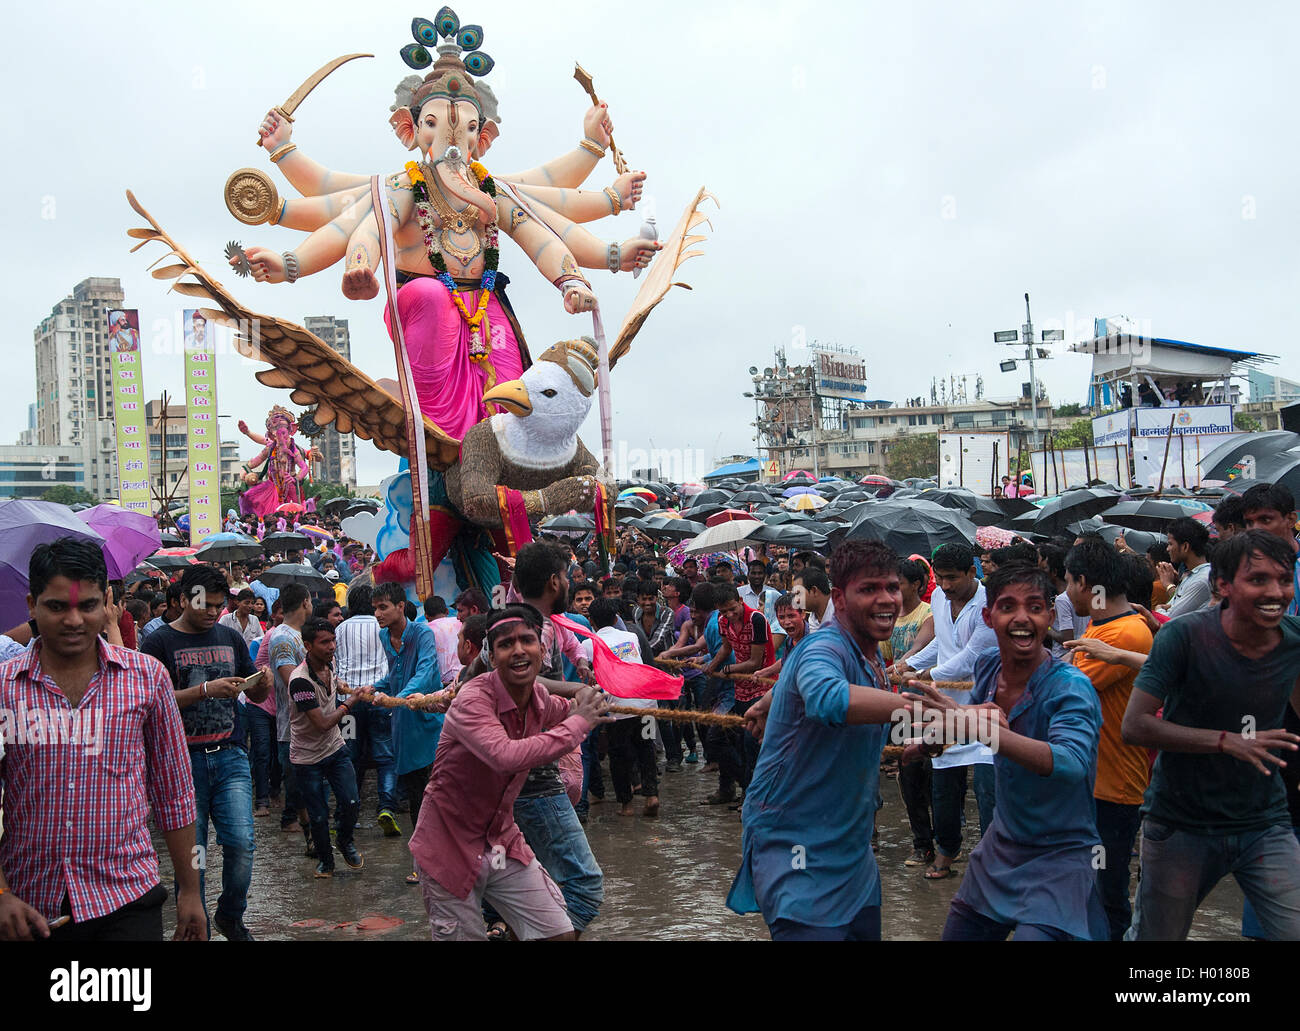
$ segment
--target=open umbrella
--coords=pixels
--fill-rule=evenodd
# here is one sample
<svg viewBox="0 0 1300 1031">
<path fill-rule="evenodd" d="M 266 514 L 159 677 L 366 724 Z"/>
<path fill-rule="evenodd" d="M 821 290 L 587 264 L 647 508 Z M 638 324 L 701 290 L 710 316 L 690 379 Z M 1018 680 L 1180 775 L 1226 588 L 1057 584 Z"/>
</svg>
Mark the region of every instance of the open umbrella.
<svg viewBox="0 0 1300 1031">
<path fill-rule="evenodd" d="M 767 492 L 756 488 L 748 488 L 737 493 L 729 499 L 731 504 L 762 504 L 770 501 L 771 497 Z"/>
<path fill-rule="evenodd" d="M 807 493 L 820 494 L 815 486 L 810 485 L 796 485 L 786 488 L 781 493 L 782 497 L 791 497 L 800 494 Z"/>
<path fill-rule="evenodd" d="M 691 482 L 693 483 L 684 483 L 679 486 L 678 491 L 683 498 L 689 497 L 693 497 L 701 493 L 706 489 L 703 484 Z"/>
<path fill-rule="evenodd" d="M 731 508 L 725 508 L 708 516 L 705 521 L 707 527 L 730 521 L 756 521 L 757 517 L 753 514 L 743 510 Z"/>
<path fill-rule="evenodd" d="M 1237 437 L 1209 451 L 1200 461 L 1199 466 L 1202 479 L 1227 482 L 1250 474 L 1248 457 L 1253 459 L 1256 467 L 1264 460 L 1300 447 L 1300 434 L 1286 430 L 1252 433 L 1243 437 Z M 1269 478 L 1256 472 L 1254 478 L 1263 480 Z"/>
<path fill-rule="evenodd" d="M 704 504 L 718 504 L 725 505 L 729 500 L 733 492 L 715 488 L 711 488 L 698 493 L 693 498 L 690 507 L 692 509 Z"/>
<path fill-rule="evenodd" d="M 294 514 L 301 513 L 305 510 L 304 506 L 296 502 L 287 502 L 278 506 L 274 511 L 286 514 Z"/>
<path fill-rule="evenodd" d="M 127 510 L 115 505 L 102 504 L 91 507 L 87 506 L 76 515 L 105 540 L 103 550 L 110 579 L 120 579 L 133 569 L 141 559 L 155 552 L 162 545 L 161 534 L 154 519 L 143 513 Z"/>
<path fill-rule="evenodd" d="M 784 507 L 793 511 L 816 511 L 825 507 L 829 504 L 824 498 L 812 493 L 790 496 L 783 504 Z"/>
<path fill-rule="evenodd" d="M 781 482 L 786 483 L 796 482 L 803 480 L 811 484 L 816 483 L 817 479 L 810 471 L 796 469 L 786 474 L 782 477 Z"/>
<path fill-rule="evenodd" d="M 1066 527 L 1071 523 L 1096 515 L 1123 499 L 1116 493 L 1090 488 L 1083 488 L 1067 492 L 1049 501 L 1039 509 L 1031 527 L 1038 532 L 1050 534 Z"/>
<path fill-rule="evenodd" d="M 190 547 L 165 548 L 156 552 L 148 558 L 149 563 L 160 570 L 168 570 L 183 569 L 196 563 L 196 556 L 198 549 Z"/>
<path fill-rule="evenodd" d="M 945 489 L 927 490 L 920 496 L 925 500 L 931 501 L 946 508 L 962 511 L 978 526 L 994 525 L 1006 519 L 1006 514 L 996 500 L 978 495 L 966 489 Z"/>
<path fill-rule="evenodd" d="M 162 531 L 160 534 L 160 546 L 164 547 L 181 546 L 185 543 L 184 539 L 176 533 L 169 531 Z"/>
<path fill-rule="evenodd" d="M 793 523 L 779 525 L 765 524 L 750 534 L 750 541 L 773 544 L 779 544 L 795 548 L 819 548 L 824 546 L 827 540 L 827 536 L 815 532 L 805 526 Z"/>
<path fill-rule="evenodd" d="M 313 593 L 332 592 L 333 584 L 312 567 L 294 563 L 279 563 L 262 572 L 257 579 L 269 587 L 281 589 L 292 583 L 300 584 L 306 587 Z"/>
<path fill-rule="evenodd" d="M 299 524 L 295 531 L 307 536 L 317 542 L 324 541 L 333 543 L 334 538 L 333 534 L 321 527 L 312 525 L 305 525 Z"/>
<path fill-rule="evenodd" d="M 1121 501 L 1100 513 L 1100 518 L 1108 523 L 1139 530 L 1144 530 L 1163 534 L 1167 526 L 1175 520 L 1191 515 L 1189 509 L 1176 503 L 1151 499 L 1138 499 Z"/>
<path fill-rule="evenodd" d="M 750 519 L 733 519 L 710 525 L 686 545 L 685 554 L 694 555 L 715 551 L 731 550 L 750 540 L 752 534 L 764 525 L 761 521 Z"/>
<path fill-rule="evenodd" d="M 652 537 L 676 540 L 683 540 L 696 537 L 707 528 L 704 524 L 681 518 L 675 519 L 662 516 L 656 514 L 648 517 L 643 521 L 645 532 Z"/>
<path fill-rule="evenodd" d="M 196 559 L 207 562 L 230 562 L 241 561 L 259 556 L 262 552 L 262 545 L 254 539 L 242 534 L 231 532 L 220 532 L 205 539 L 195 554 Z"/>
<path fill-rule="evenodd" d="M 899 555 L 920 554 L 929 556 L 936 547 L 948 543 L 974 544 L 977 526 L 962 513 L 936 505 L 904 501 L 883 501 L 875 504 L 842 534 L 841 539 L 872 539 L 882 541 Z"/>
<path fill-rule="evenodd" d="M 568 537 L 582 537 L 594 531 L 595 525 L 593 518 L 588 514 L 570 513 L 552 517 L 540 524 L 540 529 L 545 532 Z"/>
<path fill-rule="evenodd" d="M 24 622 L 29 618 L 26 596 L 28 592 L 28 572 L 32 552 L 38 545 L 66 537 L 93 541 L 102 547 L 105 541 L 100 534 L 66 506 L 48 502 L 24 499 L 0 500 L 0 618 L 5 629 Z"/>
<path fill-rule="evenodd" d="M 309 547 L 311 543 L 310 538 L 300 533 L 282 532 L 267 534 L 261 541 L 262 550 L 267 554 L 292 550 L 303 550 Z"/>
</svg>

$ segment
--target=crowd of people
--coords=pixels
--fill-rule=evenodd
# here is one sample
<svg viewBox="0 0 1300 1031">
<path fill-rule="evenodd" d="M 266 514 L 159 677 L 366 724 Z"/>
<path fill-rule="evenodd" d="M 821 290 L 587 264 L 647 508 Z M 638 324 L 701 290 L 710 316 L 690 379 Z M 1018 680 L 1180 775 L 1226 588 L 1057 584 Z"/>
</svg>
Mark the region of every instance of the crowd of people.
<svg viewBox="0 0 1300 1031">
<path fill-rule="evenodd" d="M 252 940 L 244 919 L 253 878 L 255 821 L 274 819 L 319 880 L 366 866 L 356 838 L 366 772 L 374 770 L 375 822 L 386 836 L 406 838 L 433 940 L 577 939 L 601 912 L 605 878 L 583 827 L 611 791 L 620 817 L 659 819 L 661 782 L 698 763 L 711 775 L 688 802 L 740 813 L 742 860 L 727 902 L 737 912 L 760 912 L 774 939 L 879 939 L 882 873 L 873 851 L 885 748 L 892 745 L 913 846 L 900 875 L 942 881 L 967 864 L 941 936 L 947 939 L 1184 939 L 1200 902 L 1230 872 L 1247 896 L 1242 935 L 1270 940 L 1300 938 L 1300 802 L 1291 754 L 1300 742 L 1295 686 L 1300 634 L 1295 501 L 1284 487 L 1262 485 L 1220 503 L 1213 528 L 1181 518 L 1146 555 L 1097 536 L 1018 542 L 992 551 L 949 542 L 928 555 L 899 556 L 879 542 L 848 540 L 826 555 L 774 547 L 735 556 L 668 559 L 648 537 L 626 530 L 606 563 L 578 543 L 545 537 L 518 550 L 504 598 L 473 588 L 416 605 L 402 585 L 377 578 L 364 550 L 313 549 L 274 557 L 315 566 L 329 586 L 265 586 L 262 563 L 186 565 L 170 582 L 109 583 L 99 547 L 67 538 L 37 548 L 30 561 L 31 621 L 0 636 L 4 837 L 0 838 L 0 938 L 160 939 L 166 896 L 150 826 L 162 837 L 173 867 L 178 939 Z M 221 844 L 221 893 L 209 917 L 203 889 L 211 840 Z M 625 688 L 680 677 L 675 699 Z M 667 718 L 667 709 L 731 719 Z M 979 819 L 965 824 L 968 788 Z"/>
</svg>

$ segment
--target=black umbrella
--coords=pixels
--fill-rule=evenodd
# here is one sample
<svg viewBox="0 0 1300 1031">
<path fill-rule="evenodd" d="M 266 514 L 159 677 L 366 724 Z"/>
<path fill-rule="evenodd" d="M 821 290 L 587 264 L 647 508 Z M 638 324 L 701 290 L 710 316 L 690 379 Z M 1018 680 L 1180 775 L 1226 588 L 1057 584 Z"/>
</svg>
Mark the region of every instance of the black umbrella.
<svg viewBox="0 0 1300 1031">
<path fill-rule="evenodd" d="M 354 499 L 344 496 L 339 496 L 331 499 L 318 506 L 318 511 L 323 514 L 332 515 L 340 512 L 348 506 Z"/>
<path fill-rule="evenodd" d="M 644 520 L 645 526 L 645 532 L 651 537 L 683 540 L 696 537 L 706 529 L 706 524 L 683 518 L 677 519 L 665 516 L 649 516 Z"/>
<path fill-rule="evenodd" d="M 1100 513 L 1100 518 L 1109 523 L 1134 529 L 1163 533 L 1168 525 L 1176 519 L 1190 516 L 1190 511 L 1185 507 L 1173 502 L 1167 502 L 1151 499 L 1124 500 Z"/>
<path fill-rule="evenodd" d="M 731 504 L 759 504 L 766 503 L 771 501 L 771 497 L 767 492 L 753 488 L 748 488 L 737 493 L 729 499 Z"/>
<path fill-rule="evenodd" d="M 262 544 L 251 538 L 242 539 L 233 539 L 215 540 L 202 545 L 195 554 L 196 559 L 207 562 L 231 562 L 242 561 L 262 555 Z"/>
<path fill-rule="evenodd" d="M 186 543 L 180 536 L 173 532 L 169 531 L 162 531 L 160 537 L 161 541 L 161 545 L 167 547 L 182 546 Z"/>
<path fill-rule="evenodd" d="M 283 552 L 291 550 L 304 550 L 311 546 L 311 540 L 306 535 L 289 532 L 277 532 L 266 535 L 261 542 L 263 551 L 268 555 L 274 552 Z"/>
<path fill-rule="evenodd" d="M 1007 515 L 994 499 L 986 498 L 964 489 L 940 489 L 926 491 L 921 495 L 924 500 L 928 500 L 947 508 L 964 512 L 977 526 L 989 526 L 1001 522 Z"/>
<path fill-rule="evenodd" d="M 547 531 L 574 530 L 590 531 L 595 528 L 594 520 L 591 515 L 575 513 L 555 516 L 541 523 L 540 528 Z"/>
<path fill-rule="evenodd" d="M 694 497 L 687 511 L 695 509 L 703 505 L 715 504 L 725 508 L 731 497 L 730 491 L 711 488 L 701 492 Z"/>
<path fill-rule="evenodd" d="M 292 583 L 302 584 L 315 594 L 333 590 L 332 583 L 312 567 L 294 563 L 279 563 L 262 572 L 256 579 L 269 587 L 281 589 Z"/>
<path fill-rule="evenodd" d="M 1032 527 L 1036 531 L 1049 534 L 1064 528 L 1070 523 L 1089 518 L 1112 506 L 1122 498 L 1116 493 L 1089 488 L 1083 488 L 1068 492 L 1050 501 L 1039 510 Z"/>
<path fill-rule="evenodd" d="M 759 542 L 775 544 L 798 548 L 818 548 L 825 544 L 827 538 L 823 535 L 815 533 L 803 526 L 792 524 L 775 525 L 765 524 L 749 535 L 749 540 Z"/>
<path fill-rule="evenodd" d="M 1242 476 L 1248 469 L 1243 463 L 1247 456 L 1254 456 L 1257 468 L 1254 478 L 1267 481 L 1269 477 L 1258 472 L 1258 465 L 1263 460 L 1300 447 L 1300 435 L 1287 430 L 1279 430 L 1254 433 L 1232 440 L 1213 449 L 1199 462 L 1202 478 L 1225 481 Z"/>
<path fill-rule="evenodd" d="M 1002 498 L 992 499 L 997 506 L 1008 516 L 1016 516 L 1029 511 L 1038 511 L 1035 505 L 1022 498 L 1017 497 L 1013 498 Z"/>
<path fill-rule="evenodd" d="M 1103 517 L 1097 516 L 1071 524 L 1066 528 L 1067 532 L 1076 536 L 1097 535 L 1112 545 L 1122 535 L 1130 549 L 1140 554 L 1145 554 L 1148 548 L 1155 543 L 1165 543 L 1164 535 L 1141 530 L 1132 529 L 1103 521 Z"/>
<path fill-rule="evenodd" d="M 842 535 L 842 539 L 879 539 L 898 554 L 904 556 L 915 553 L 929 556 L 937 546 L 948 543 L 963 543 L 973 547 L 977 526 L 961 512 L 918 501 L 889 501 L 874 504 Z"/>
<path fill-rule="evenodd" d="M 1005 520 L 996 525 L 1018 533 L 1024 533 L 1034 529 L 1039 512 L 1037 507 L 1031 506 L 1030 510 Z"/>
<path fill-rule="evenodd" d="M 169 570 L 184 569 L 194 564 L 190 556 L 174 555 L 164 555 L 156 554 L 148 558 L 149 564 L 160 570 Z"/>
<path fill-rule="evenodd" d="M 763 517 L 763 521 L 769 525 L 784 525 L 792 523 L 797 523 L 809 521 L 810 517 L 805 513 L 786 510 L 782 510 Z"/>
</svg>

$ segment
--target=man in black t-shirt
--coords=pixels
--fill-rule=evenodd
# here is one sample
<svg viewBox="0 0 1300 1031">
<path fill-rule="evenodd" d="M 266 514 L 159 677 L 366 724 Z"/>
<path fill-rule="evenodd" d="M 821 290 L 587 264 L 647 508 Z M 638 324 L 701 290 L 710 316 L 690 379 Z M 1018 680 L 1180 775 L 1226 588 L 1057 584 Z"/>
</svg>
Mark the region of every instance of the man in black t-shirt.
<svg viewBox="0 0 1300 1031">
<path fill-rule="evenodd" d="M 217 624 L 229 594 L 225 575 L 215 567 L 195 564 L 186 570 L 180 582 L 184 603 L 178 619 L 155 630 L 144 642 L 140 651 L 161 661 L 170 673 L 189 748 L 197 803 L 196 850 L 202 896 L 209 818 L 215 827 L 223 858 L 223 884 L 215 915 L 216 928 L 229 940 L 253 940 L 243 921 L 252 874 L 253 849 L 252 782 L 249 760 L 243 745 L 238 696 L 242 690 L 250 701 L 263 701 L 268 691 L 265 675 L 246 685 L 243 679 L 256 673 L 244 640 L 236 630 Z"/>
<path fill-rule="evenodd" d="M 1128 940 L 1185 940 L 1198 904 L 1230 872 L 1254 908 L 1265 935 L 1272 940 L 1300 940 L 1300 843 L 1293 837 L 1281 764 L 1300 764 L 1300 737 L 1284 728 L 1286 708 L 1300 703 L 1300 618 L 1284 615 L 1292 600 L 1294 552 L 1285 540 L 1253 529 L 1220 543 L 1213 556 L 1211 578 L 1223 600 L 1221 606 L 1184 615 L 1164 625 L 1137 679 L 1122 724 L 1125 743 L 1160 750 L 1142 809 L 1141 873 Z"/>
</svg>

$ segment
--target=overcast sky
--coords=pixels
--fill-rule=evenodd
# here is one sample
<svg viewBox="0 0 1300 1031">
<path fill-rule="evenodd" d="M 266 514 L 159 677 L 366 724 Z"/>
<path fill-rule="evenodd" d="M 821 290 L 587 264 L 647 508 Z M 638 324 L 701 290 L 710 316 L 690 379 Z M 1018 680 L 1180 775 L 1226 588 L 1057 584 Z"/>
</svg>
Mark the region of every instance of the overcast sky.
<svg viewBox="0 0 1300 1031">
<path fill-rule="evenodd" d="M 694 291 L 672 291 L 613 374 L 614 435 L 627 446 L 702 451 L 706 470 L 718 456 L 753 452 L 748 366 L 771 364 L 773 348 L 801 338 L 856 347 L 866 360 L 871 398 L 925 395 L 935 374 L 983 374 L 989 397 L 1017 395 L 1022 374 L 1000 374 L 993 330 L 1019 327 L 1028 290 L 1037 324 L 1084 336 L 1097 316 L 1124 314 L 1156 335 L 1282 355 L 1270 372 L 1300 377 L 1292 333 L 1300 212 L 1296 183 L 1297 9 L 1279 2 L 1242 9 L 1207 3 L 780 3 L 563 6 L 483 1 L 456 5 L 463 23 L 481 23 L 504 124 L 485 164 L 502 173 L 529 167 L 574 147 L 587 101 L 571 75 L 575 58 L 592 73 L 632 167 L 646 169 L 661 228 L 670 227 L 701 184 L 720 199 L 709 241 L 679 275 Z M 241 226 L 225 211 L 221 187 L 236 167 L 272 168 L 253 143 L 261 117 L 329 58 L 361 50 L 378 55 L 340 68 L 297 111 L 294 142 L 328 167 L 362 173 L 397 171 L 408 157 L 386 124 L 412 15 L 434 16 L 439 5 L 372 3 L 263 3 L 95 5 L 46 2 L 10 8 L 3 86 L 5 232 L 6 401 L 0 408 L 0 442 L 16 440 L 35 392 L 32 329 L 85 276 L 119 276 L 149 344 L 150 327 L 188 304 L 145 271 L 160 247 L 129 254 L 127 188 L 197 258 L 252 309 L 288 319 L 327 313 L 350 320 L 354 362 L 376 378 L 394 374 L 380 303 L 345 300 L 337 267 L 289 287 L 235 280 L 219 257 L 227 239 L 289 249 L 303 237 L 289 230 Z M 558 295 L 511 242 L 503 242 L 501 266 L 534 356 L 554 341 L 590 331 L 590 318 L 565 315 Z M 249 363 L 231 357 L 219 369 L 220 411 L 256 424 L 288 395 L 256 384 Z M 1039 365 L 1054 402 L 1084 401 L 1089 361 L 1074 355 Z M 612 337 L 636 290 L 629 275 L 590 272 Z M 182 393 L 181 356 L 145 352 L 146 391 Z M 396 459 L 358 441 L 359 481 L 374 484 L 394 469 Z M 639 230 L 639 211 L 592 224 L 602 240 L 625 239 Z M 607 159 L 586 184 L 600 189 L 615 175 Z M 582 436 L 597 451 L 600 433 L 594 409 Z"/>
</svg>

